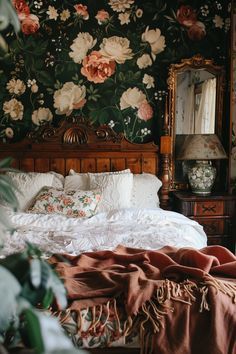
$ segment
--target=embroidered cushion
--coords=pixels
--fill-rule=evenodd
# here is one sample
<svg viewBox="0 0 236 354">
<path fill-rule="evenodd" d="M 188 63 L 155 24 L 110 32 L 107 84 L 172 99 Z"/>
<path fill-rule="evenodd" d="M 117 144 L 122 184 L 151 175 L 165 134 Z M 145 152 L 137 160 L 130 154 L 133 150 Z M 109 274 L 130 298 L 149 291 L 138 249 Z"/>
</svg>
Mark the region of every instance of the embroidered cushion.
<svg viewBox="0 0 236 354">
<path fill-rule="evenodd" d="M 133 184 L 133 173 L 113 174 L 93 174 L 89 173 L 90 185 L 90 189 L 97 189 L 101 190 L 102 194 L 102 200 L 98 207 L 98 212 L 104 212 L 109 211 L 114 209 L 129 208 L 131 205 L 131 196 Z"/>
</svg>

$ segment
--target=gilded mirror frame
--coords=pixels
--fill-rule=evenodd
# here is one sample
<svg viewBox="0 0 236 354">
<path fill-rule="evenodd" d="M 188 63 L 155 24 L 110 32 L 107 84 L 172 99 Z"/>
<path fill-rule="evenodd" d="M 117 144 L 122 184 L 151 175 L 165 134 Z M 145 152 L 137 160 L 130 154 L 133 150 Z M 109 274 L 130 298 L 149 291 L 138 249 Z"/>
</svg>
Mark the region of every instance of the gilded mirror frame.
<svg viewBox="0 0 236 354">
<path fill-rule="evenodd" d="M 214 64 L 213 60 L 203 58 L 199 53 L 191 58 L 187 59 L 182 59 L 180 63 L 170 65 L 168 78 L 167 81 L 169 93 L 168 108 L 168 112 L 165 114 L 168 116 L 168 120 L 169 134 L 171 138 L 171 151 L 170 155 L 169 176 L 169 184 L 170 182 L 169 190 L 179 190 L 188 189 L 188 183 L 184 181 L 178 181 L 175 177 L 175 171 L 176 159 L 175 152 L 176 138 L 175 125 L 176 119 L 175 115 L 176 109 L 177 80 L 177 75 L 178 75 L 190 69 L 195 70 L 205 70 L 212 74 L 216 77 L 216 96 L 215 119 L 215 132 L 219 137 L 221 141 L 223 137 L 222 126 L 223 100 L 224 98 L 225 84 L 225 72 L 223 67 Z"/>
</svg>

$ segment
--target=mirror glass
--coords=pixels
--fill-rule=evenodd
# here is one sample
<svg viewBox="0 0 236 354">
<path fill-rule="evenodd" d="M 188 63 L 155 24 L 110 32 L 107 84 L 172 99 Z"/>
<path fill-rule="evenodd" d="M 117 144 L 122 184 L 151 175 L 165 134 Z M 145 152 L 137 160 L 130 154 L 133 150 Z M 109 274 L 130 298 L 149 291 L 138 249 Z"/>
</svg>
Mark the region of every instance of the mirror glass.
<svg viewBox="0 0 236 354">
<path fill-rule="evenodd" d="M 197 55 L 189 59 L 184 59 L 179 63 L 170 65 L 168 81 L 169 93 L 169 102 L 168 106 L 169 124 L 169 133 L 171 137 L 171 141 L 170 174 L 170 189 L 172 190 L 188 188 L 187 173 L 188 165 L 193 162 L 188 161 L 178 161 L 177 157 L 178 153 L 178 149 L 182 146 L 184 140 L 188 134 L 216 134 L 222 139 L 222 115 L 224 87 L 224 71 L 223 67 L 215 65 L 211 59 L 204 59 L 201 55 Z"/>
<path fill-rule="evenodd" d="M 177 74 L 176 99 L 175 106 L 175 134 L 215 134 L 216 92 L 216 76 L 206 70 L 190 69 Z"/>
</svg>

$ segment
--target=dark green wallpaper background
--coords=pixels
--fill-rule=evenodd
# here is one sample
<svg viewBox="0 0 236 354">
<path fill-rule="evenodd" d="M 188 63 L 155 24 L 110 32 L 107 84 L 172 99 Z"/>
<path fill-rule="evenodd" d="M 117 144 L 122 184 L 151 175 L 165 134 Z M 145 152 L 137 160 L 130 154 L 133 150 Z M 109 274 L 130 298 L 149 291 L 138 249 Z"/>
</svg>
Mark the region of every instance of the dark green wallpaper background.
<svg viewBox="0 0 236 354">
<path fill-rule="evenodd" d="M 29 131 L 37 129 L 46 122 L 57 124 L 63 118 L 78 115 L 96 125 L 109 124 L 115 131 L 123 131 L 129 140 L 139 142 L 150 140 L 160 134 L 164 111 L 164 103 L 167 92 L 166 80 L 170 63 L 174 63 L 198 53 L 207 58 L 213 58 L 216 64 L 227 65 L 228 55 L 230 19 L 230 5 L 228 1 L 198 0 L 194 1 L 130 0 L 69 1 L 41 0 L 13 0 L 21 23 L 21 33 L 16 37 L 10 27 L 5 33 L 9 47 L 9 53 L 0 58 L 0 140 L 19 140 Z"/>
</svg>

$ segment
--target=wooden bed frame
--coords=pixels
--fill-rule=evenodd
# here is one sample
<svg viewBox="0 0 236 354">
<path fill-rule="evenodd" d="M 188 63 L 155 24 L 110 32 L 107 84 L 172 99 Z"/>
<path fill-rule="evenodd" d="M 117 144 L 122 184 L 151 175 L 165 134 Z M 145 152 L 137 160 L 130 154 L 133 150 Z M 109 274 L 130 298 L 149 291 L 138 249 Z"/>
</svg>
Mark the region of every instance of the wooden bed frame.
<svg viewBox="0 0 236 354">
<path fill-rule="evenodd" d="M 66 176 L 71 168 L 79 172 L 95 172 L 114 171 L 129 168 L 134 173 L 140 173 L 145 172 L 157 175 L 163 182 L 163 186 L 159 193 L 160 205 L 163 208 L 168 208 L 167 202 L 168 184 L 168 164 L 166 164 L 167 154 L 164 154 L 164 161 L 160 169 L 161 162 L 158 146 L 151 142 L 142 144 L 131 143 L 121 134 L 116 133 L 108 126 L 102 126 L 95 128 L 85 122 L 77 117 L 61 121 L 58 127 L 47 126 L 43 126 L 38 130 L 30 134 L 23 140 L 15 143 L 9 142 L 0 144 L 0 160 L 9 156 L 13 158 L 12 167 L 29 172 L 41 172 L 54 171 L 62 174 Z M 137 354 L 141 351 L 137 348 L 115 348 L 106 348 L 86 349 L 87 353 L 106 354 Z"/>
<path fill-rule="evenodd" d="M 29 134 L 26 138 L 19 142 L 14 143 L 10 142 L 0 144 L 0 159 L 9 156 L 13 157 L 13 162 L 12 166 L 18 169 L 29 172 L 31 171 L 40 172 L 54 171 L 62 174 L 66 176 L 71 168 L 79 172 L 98 172 L 122 170 L 128 168 L 134 173 L 140 173 L 145 172 L 155 174 L 164 182 L 163 187 L 159 193 L 160 202 L 160 206 L 167 209 L 166 194 L 168 187 L 163 171 L 160 167 L 159 148 L 153 142 L 141 144 L 131 143 L 120 133 L 116 133 L 108 126 L 102 126 L 95 128 L 85 122 L 77 117 L 65 120 L 62 120 L 58 127 L 44 126 L 35 132 Z"/>
</svg>

